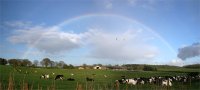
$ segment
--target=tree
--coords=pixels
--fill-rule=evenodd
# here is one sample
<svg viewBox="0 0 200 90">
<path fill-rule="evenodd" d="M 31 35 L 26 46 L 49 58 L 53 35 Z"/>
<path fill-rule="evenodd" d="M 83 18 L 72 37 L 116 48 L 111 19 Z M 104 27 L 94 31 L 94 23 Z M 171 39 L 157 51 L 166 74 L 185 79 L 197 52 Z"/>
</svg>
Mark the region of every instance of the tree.
<svg viewBox="0 0 200 90">
<path fill-rule="evenodd" d="M 84 67 L 82 68 L 86 68 L 87 66 L 88 65 L 84 63 L 82 66 Z"/>
<path fill-rule="evenodd" d="M 21 60 L 17 59 L 9 59 L 8 61 L 9 65 L 11 65 L 15 67 L 20 66 L 21 66 Z"/>
<path fill-rule="evenodd" d="M 143 69 L 145 71 L 157 71 L 157 68 L 151 66 L 145 65 Z"/>
<path fill-rule="evenodd" d="M 56 64 L 54 61 L 50 61 L 50 65 L 51 67 L 55 67 L 55 63 Z"/>
<path fill-rule="evenodd" d="M 48 58 L 44 58 L 41 62 L 42 66 L 48 67 L 46 66 L 50 65 L 51 60 Z"/>
<path fill-rule="evenodd" d="M 5 65 L 9 62 L 5 59 L 3 58 L 0 58 L 0 65 Z"/>
<path fill-rule="evenodd" d="M 64 68 L 62 67 L 66 64 L 65 63 L 64 61 L 59 61 L 59 63 L 57 63 L 57 66 L 60 68 Z"/>
<path fill-rule="evenodd" d="M 71 64 L 69 64 L 69 69 L 74 69 L 74 66 Z"/>
<path fill-rule="evenodd" d="M 74 66 L 72 64 L 66 65 L 68 64 L 64 64 L 63 67 L 65 69 L 74 69 Z"/>
<path fill-rule="evenodd" d="M 32 64 L 32 62 L 27 59 L 23 59 L 21 62 L 21 66 L 31 66 Z"/>
<path fill-rule="evenodd" d="M 38 60 L 34 60 L 33 63 L 35 67 L 37 67 L 39 63 L 39 61 Z"/>
</svg>

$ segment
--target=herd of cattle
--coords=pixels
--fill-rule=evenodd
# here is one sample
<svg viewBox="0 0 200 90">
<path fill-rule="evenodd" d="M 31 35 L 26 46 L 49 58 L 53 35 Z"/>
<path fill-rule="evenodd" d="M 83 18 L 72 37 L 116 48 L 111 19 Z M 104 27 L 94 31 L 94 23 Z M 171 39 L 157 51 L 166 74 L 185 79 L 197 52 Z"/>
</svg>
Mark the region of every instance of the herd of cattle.
<svg viewBox="0 0 200 90">
<path fill-rule="evenodd" d="M 200 81 L 200 76 L 199 74 L 194 76 L 190 76 L 188 75 L 182 76 L 153 76 L 148 78 L 144 77 L 134 78 L 126 78 L 126 76 L 121 76 L 121 79 L 115 80 L 115 83 L 118 84 L 125 84 L 136 85 L 151 84 L 159 85 L 164 86 L 172 86 L 174 82 L 188 83 L 189 82 L 196 81 Z M 55 78 L 53 79 L 58 80 L 64 80 L 64 75 L 55 75 Z M 49 75 L 50 74 L 43 74 L 39 77 L 42 79 L 48 79 L 50 78 Z M 94 81 L 94 78 L 92 78 L 86 77 L 86 81 Z M 70 81 L 75 81 L 75 79 L 71 77 L 66 80 Z M 108 76 L 106 75 L 103 76 L 106 78 L 108 78 Z M 72 72 L 71 76 L 75 75 Z M 52 73 L 53 76 L 56 73 Z M 93 76 L 96 74 L 92 74 Z"/>
<path fill-rule="evenodd" d="M 126 79 L 125 76 L 122 76 L 122 79 L 116 80 L 116 83 L 123 84 L 137 85 L 140 84 L 140 85 L 147 84 L 152 84 L 164 86 L 172 86 L 174 82 L 188 83 L 194 81 L 200 81 L 200 75 L 194 76 L 190 76 L 184 75 L 186 76 L 155 76 L 148 78 L 143 77 L 137 78 Z"/>
</svg>

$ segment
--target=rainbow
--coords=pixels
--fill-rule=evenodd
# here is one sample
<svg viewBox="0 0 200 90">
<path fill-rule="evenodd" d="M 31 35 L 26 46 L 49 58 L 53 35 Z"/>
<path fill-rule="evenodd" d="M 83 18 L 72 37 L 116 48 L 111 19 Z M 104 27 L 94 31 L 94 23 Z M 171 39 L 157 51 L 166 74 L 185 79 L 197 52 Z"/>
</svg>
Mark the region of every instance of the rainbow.
<svg viewBox="0 0 200 90">
<path fill-rule="evenodd" d="M 176 55 L 176 52 L 166 40 L 158 33 L 150 28 L 139 22 L 130 18 L 124 16 L 113 14 L 87 14 L 85 15 L 77 16 L 69 19 L 63 22 L 53 26 L 54 27 L 59 28 L 69 24 L 73 22 L 78 21 L 82 19 L 90 18 L 99 16 L 100 17 L 114 17 L 118 18 L 131 22 L 135 23 L 144 27 L 144 29 L 149 31 L 150 32 L 156 37 L 165 45 L 166 45 L 167 49 L 168 47 L 169 49 L 172 53 L 172 54 Z M 31 46 L 24 54 L 22 57 L 22 58 L 26 58 L 30 53 L 32 49 Z M 32 46 L 36 45 L 41 38 L 44 38 L 41 36 L 38 40 L 34 42 Z"/>
</svg>

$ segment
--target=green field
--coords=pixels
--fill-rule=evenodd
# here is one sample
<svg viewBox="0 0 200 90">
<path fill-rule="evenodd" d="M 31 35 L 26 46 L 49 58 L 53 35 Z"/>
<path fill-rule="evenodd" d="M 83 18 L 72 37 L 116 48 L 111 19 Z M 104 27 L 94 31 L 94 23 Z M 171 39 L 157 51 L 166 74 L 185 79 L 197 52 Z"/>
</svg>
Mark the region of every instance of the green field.
<svg viewBox="0 0 200 90">
<path fill-rule="evenodd" d="M 13 79 L 14 89 L 22 89 L 24 83 L 28 84 L 28 88 L 31 89 L 40 89 L 44 90 L 48 89 L 65 90 L 74 90 L 78 87 L 80 87 L 84 90 L 110 90 L 114 90 L 118 89 L 115 84 L 115 80 L 120 79 L 123 75 L 127 77 L 128 78 L 141 77 L 162 76 L 186 75 L 186 72 L 200 72 L 199 69 L 189 69 L 177 67 L 166 68 L 166 67 L 162 68 L 158 68 L 158 71 L 126 71 L 106 70 L 98 70 L 88 69 L 84 70 L 72 69 L 55 69 L 39 68 L 19 67 L 16 69 L 10 66 L 2 66 L 1 64 L 0 69 L 0 76 L 1 88 L 3 89 L 7 89 L 8 87 L 9 79 L 10 75 Z M 173 87 L 163 87 L 159 85 L 148 85 L 150 84 L 132 86 L 130 85 L 120 85 L 119 88 L 121 90 L 145 90 L 143 89 L 150 90 L 163 90 L 167 89 L 174 90 L 199 90 L 200 88 L 200 81 L 195 81 L 197 82 L 185 83 L 173 83 Z M 63 74 L 65 78 L 65 80 L 54 80 L 56 74 L 57 75 L 59 74 Z M 50 79 L 46 80 L 47 79 L 40 79 L 40 74 L 50 74 Z M 88 77 L 94 78 L 94 82 L 87 82 L 85 78 Z M 71 77 L 75 79 L 75 81 L 67 81 L 66 79 Z M 55 74 L 54 76 L 50 73 L 54 72 Z M 69 75 L 73 72 L 74 76 Z M 104 75 L 105 75 L 109 76 L 105 78 Z M 20 68 L 21 72 L 18 71 Z"/>
</svg>

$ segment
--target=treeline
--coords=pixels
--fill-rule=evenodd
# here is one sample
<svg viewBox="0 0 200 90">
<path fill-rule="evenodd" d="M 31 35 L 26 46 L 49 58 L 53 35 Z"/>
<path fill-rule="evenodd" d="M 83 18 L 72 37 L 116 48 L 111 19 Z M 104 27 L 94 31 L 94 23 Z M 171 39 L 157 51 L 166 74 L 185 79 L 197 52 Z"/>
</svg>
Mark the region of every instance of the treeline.
<svg viewBox="0 0 200 90">
<path fill-rule="evenodd" d="M 17 66 L 26 67 L 39 67 L 54 68 L 58 68 L 71 69 L 76 68 L 71 64 L 67 64 L 63 61 L 59 61 L 59 62 L 48 59 L 50 58 L 45 58 L 40 61 L 36 60 L 33 61 L 33 62 L 28 59 L 8 59 L 8 60 L 4 58 L 0 58 L 0 65 L 10 65 L 14 67 L 19 67 Z"/>
<path fill-rule="evenodd" d="M 150 71 L 157 71 L 157 70 L 156 66 L 149 65 L 143 64 L 123 64 L 125 65 L 121 65 L 128 70 L 137 70 Z"/>
<path fill-rule="evenodd" d="M 196 69 L 200 69 L 200 64 L 191 64 L 193 65 L 188 65 L 182 66 L 185 68 L 189 68 Z"/>
</svg>

